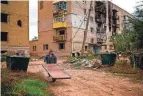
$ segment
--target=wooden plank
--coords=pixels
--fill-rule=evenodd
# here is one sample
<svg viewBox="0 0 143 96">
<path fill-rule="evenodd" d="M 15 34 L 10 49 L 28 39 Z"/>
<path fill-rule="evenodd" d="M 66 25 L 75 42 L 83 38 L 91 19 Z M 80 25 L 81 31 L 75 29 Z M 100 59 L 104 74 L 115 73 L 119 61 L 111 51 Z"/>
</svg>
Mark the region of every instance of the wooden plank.
<svg viewBox="0 0 143 96">
<path fill-rule="evenodd" d="M 52 78 L 59 79 L 69 79 L 72 77 L 62 69 L 59 65 L 55 64 L 44 64 L 42 65 L 44 68 Z"/>
</svg>

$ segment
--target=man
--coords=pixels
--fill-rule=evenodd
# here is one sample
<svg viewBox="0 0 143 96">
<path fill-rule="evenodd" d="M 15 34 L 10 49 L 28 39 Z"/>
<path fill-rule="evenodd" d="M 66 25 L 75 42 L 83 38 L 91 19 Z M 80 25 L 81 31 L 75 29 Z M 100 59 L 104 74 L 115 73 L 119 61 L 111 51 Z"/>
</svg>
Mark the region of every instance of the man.
<svg viewBox="0 0 143 96">
<path fill-rule="evenodd" d="M 46 64 L 51 64 L 51 63 L 55 64 L 57 60 L 56 56 L 54 55 L 52 50 L 48 51 L 50 52 L 45 56 L 44 62 L 48 63 Z"/>
</svg>

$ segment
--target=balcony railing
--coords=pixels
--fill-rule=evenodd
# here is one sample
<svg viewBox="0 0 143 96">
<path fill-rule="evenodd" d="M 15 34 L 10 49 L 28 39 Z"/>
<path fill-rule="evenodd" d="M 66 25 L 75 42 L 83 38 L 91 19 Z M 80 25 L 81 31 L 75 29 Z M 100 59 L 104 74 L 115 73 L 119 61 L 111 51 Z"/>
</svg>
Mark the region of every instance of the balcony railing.
<svg viewBox="0 0 143 96">
<path fill-rule="evenodd" d="M 66 41 L 66 36 L 64 35 L 61 35 L 57 36 L 53 36 L 53 41 L 59 42 L 62 41 Z"/>
</svg>

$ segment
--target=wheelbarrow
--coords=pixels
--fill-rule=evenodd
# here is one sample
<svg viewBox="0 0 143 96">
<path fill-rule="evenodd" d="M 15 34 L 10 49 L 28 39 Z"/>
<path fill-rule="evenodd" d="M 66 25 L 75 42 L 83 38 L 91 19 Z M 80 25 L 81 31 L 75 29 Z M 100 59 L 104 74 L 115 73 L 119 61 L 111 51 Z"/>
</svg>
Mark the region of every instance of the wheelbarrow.
<svg viewBox="0 0 143 96">
<path fill-rule="evenodd" d="M 45 69 L 49 76 L 50 77 L 52 78 L 52 82 L 55 82 L 57 78 L 58 79 L 71 79 L 71 76 L 66 72 L 65 72 L 63 68 L 62 68 L 57 64 L 44 64 L 42 65 L 44 69 Z"/>
</svg>

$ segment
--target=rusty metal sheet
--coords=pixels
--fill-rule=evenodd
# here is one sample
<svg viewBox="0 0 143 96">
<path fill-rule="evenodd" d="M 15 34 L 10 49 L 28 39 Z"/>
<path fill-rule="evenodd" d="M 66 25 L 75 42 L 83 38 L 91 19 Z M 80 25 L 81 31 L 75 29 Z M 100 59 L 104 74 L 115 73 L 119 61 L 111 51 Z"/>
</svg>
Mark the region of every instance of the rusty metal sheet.
<svg viewBox="0 0 143 96">
<path fill-rule="evenodd" d="M 42 65 L 44 68 L 52 78 L 59 79 L 69 79 L 72 77 L 62 69 L 59 65 L 55 64 L 44 64 Z"/>
</svg>

